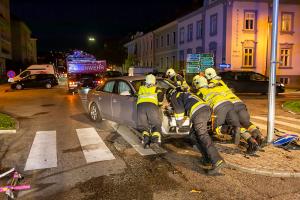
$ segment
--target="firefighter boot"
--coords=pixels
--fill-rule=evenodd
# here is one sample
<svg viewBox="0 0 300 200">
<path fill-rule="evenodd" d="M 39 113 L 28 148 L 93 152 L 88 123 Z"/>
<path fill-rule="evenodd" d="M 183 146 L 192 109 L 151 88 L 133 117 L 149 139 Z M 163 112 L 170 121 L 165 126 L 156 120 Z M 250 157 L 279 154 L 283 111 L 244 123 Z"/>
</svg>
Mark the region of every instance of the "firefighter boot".
<svg viewBox="0 0 300 200">
<path fill-rule="evenodd" d="M 150 140 L 150 135 L 147 131 L 143 131 L 143 138 L 142 142 L 144 146 L 144 148 L 146 148 L 150 146 L 151 138 Z"/>
<path fill-rule="evenodd" d="M 207 173 L 209 175 L 215 176 L 216 175 L 221 175 L 221 170 L 224 166 L 225 168 L 225 161 L 221 159 L 222 160 L 218 160 L 215 164 L 214 163 L 212 169 L 208 170 Z"/>
<path fill-rule="evenodd" d="M 161 145 L 161 134 L 158 132 L 153 132 L 151 138 L 151 142 L 154 143 L 158 143 L 156 144 Z"/>
<path fill-rule="evenodd" d="M 246 153 L 250 155 L 253 155 L 259 150 L 259 146 L 256 140 L 251 137 L 247 140 L 248 146 Z"/>
</svg>

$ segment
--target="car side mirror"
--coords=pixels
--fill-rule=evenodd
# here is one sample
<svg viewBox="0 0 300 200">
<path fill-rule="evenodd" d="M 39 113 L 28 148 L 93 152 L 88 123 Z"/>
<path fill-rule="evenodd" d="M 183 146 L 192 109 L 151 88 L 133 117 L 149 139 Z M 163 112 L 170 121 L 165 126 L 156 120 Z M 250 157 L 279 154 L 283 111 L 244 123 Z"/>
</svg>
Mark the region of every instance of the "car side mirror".
<svg viewBox="0 0 300 200">
<path fill-rule="evenodd" d="M 119 94 L 122 96 L 131 96 L 131 93 L 128 91 L 124 91 Z"/>
</svg>

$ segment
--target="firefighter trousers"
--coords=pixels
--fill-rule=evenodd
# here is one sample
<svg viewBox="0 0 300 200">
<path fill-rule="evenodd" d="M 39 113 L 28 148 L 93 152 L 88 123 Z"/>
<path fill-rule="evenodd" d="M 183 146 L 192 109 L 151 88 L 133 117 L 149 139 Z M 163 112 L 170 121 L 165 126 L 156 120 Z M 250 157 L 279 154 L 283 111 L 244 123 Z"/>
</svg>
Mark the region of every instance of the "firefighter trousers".
<svg viewBox="0 0 300 200">
<path fill-rule="evenodd" d="M 213 163 L 211 164 L 216 164 L 218 161 L 222 159 L 218 151 L 214 145 L 212 140 L 208 133 L 207 126 L 207 124 L 211 116 L 211 112 L 209 107 L 207 106 L 208 107 L 203 107 L 198 110 L 192 115 L 191 119 L 193 131 L 191 132 L 195 135 L 197 143 L 197 147 L 204 157 L 204 158 L 209 160 Z"/>
<path fill-rule="evenodd" d="M 137 123 L 138 121 L 137 127 L 140 132 L 141 132 L 145 131 L 150 132 L 150 128 L 152 133 L 154 132 L 158 132 L 161 133 L 162 122 L 160 114 L 159 107 L 156 105 L 152 103 L 145 102 L 143 103 L 139 103 L 137 106 Z"/>
</svg>

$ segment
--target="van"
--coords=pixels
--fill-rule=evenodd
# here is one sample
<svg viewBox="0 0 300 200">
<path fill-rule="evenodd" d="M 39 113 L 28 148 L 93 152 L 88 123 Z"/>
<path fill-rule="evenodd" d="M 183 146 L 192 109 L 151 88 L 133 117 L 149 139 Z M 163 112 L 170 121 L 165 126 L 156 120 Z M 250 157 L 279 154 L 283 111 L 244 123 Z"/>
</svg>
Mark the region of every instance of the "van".
<svg viewBox="0 0 300 200">
<path fill-rule="evenodd" d="M 22 71 L 20 74 L 15 77 L 14 78 L 14 82 L 22 79 L 30 75 L 35 74 L 54 74 L 55 76 L 55 70 L 53 65 L 49 64 L 42 64 L 40 65 L 33 65 L 29 66 L 26 70 Z"/>
</svg>

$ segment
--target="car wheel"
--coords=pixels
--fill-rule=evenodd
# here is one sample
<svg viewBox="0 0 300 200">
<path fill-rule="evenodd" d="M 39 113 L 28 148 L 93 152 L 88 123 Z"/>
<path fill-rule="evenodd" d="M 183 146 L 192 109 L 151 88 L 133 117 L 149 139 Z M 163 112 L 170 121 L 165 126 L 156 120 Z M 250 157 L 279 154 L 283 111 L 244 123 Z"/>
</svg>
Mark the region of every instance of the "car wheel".
<svg viewBox="0 0 300 200">
<path fill-rule="evenodd" d="M 46 83 L 45 87 L 48 89 L 52 88 L 52 85 L 50 83 Z"/>
<path fill-rule="evenodd" d="M 102 118 L 99 110 L 96 104 L 94 103 L 92 103 L 90 107 L 89 114 L 90 117 L 92 121 L 97 122 L 101 122 L 102 120 Z"/>
<path fill-rule="evenodd" d="M 20 84 L 18 84 L 14 87 L 18 90 L 24 89 L 23 88 L 21 84 Z"/>
</svg>

